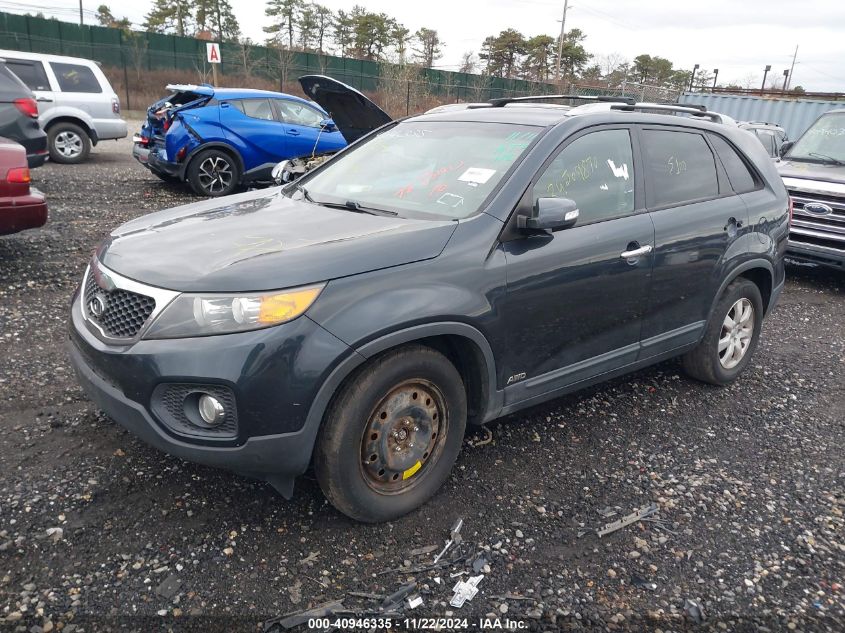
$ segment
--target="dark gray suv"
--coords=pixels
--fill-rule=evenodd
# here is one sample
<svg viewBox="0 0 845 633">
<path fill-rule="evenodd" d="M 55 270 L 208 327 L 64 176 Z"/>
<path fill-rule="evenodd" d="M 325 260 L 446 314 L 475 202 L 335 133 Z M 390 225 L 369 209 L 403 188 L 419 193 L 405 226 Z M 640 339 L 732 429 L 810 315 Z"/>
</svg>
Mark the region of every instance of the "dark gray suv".
<svg viewBox="0 0 845 633">
<path fill-rule="evenodd" d="M 105 413 L 150 444 L 177 456 L 264 479 L 290 497 L 294 479 L 312 464 L 325 495 L 341 512 L 363 521 L 390 520 L 419 506 L 445 482 L 458 455 L 466 428 L 678 355 L 691 376 L 717 385 L 731 382 L 749 365 L 764 319 L 782 291 L 789 218 L 788 194 L 758 140 L 701 109 L 629 104 L 595 104 L 568 109 L 497 103 L 389 122 L 290 185 L 165 210 L 124 224 L 100 244 L 72 301 L 69 352 L 82 386 Z"/>
</svg>

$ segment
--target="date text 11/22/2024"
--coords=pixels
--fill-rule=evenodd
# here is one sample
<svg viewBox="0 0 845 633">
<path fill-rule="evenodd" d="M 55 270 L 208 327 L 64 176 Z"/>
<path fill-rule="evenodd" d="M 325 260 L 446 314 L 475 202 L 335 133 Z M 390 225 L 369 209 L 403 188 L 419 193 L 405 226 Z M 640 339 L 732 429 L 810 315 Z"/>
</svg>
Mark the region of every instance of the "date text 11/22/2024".
<svg viewBox="0 0 845 633">
<path fill-rule="evenodd" d="M 348 630 L 386 629 L 409 630 L 496 630 L 511 631 L 526 630 L 530 627 L 527 621 L 507 618 L 494 618 L 486 617 L 474 619 L 464 618 L 439 618 L 435 617 L 405 618 L 350 618 L 317 618 L 309 619 L 307 623 L 308 630 L 323 630 L 327 629 Z"/>
</svg>

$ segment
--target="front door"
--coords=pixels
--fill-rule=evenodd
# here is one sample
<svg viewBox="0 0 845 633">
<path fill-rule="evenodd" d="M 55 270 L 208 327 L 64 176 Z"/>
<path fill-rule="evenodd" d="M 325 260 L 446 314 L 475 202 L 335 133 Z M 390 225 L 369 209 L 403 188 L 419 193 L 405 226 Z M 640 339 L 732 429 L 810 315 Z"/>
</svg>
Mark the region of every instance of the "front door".
<svg viewBox="0 0 845 633">
<path fill-rule="evenodd" d="M 221 103 L 219 110 L 221 126 L 226 136 L 241 152 L 246 171 L 260 170 L 268 176 L 272 167 L 286 155 L 288 146 L 283 124 L 277 121 L 269 98 L 262 98 L 235 99 Z"/>
<path fill-rule="evenodd" d="M 560 197 L 575 200 L 580 214 L 575 226 L 549 234 L 510 236 L 503 245 L 507 261 L 507 293 L 503 308 L 508 344 L 505 362 L 506 404 L 528 400 L 633 362 L 637 359 L 642 317 L 646 304 L 650 282 L 654 231 L 651 219 L 643 208 L 634 165 L 630 131 L 622 126 L 589 132 L 570 141 L 541 169 L 520 209 L 531 208 L 540 197 Z"/>
<path fill-rule="evenodd" d="M 288 145 L 289 157 L 302 157 L 325 152 L 336 151 L 344 147 L 347 143 L 340 132 L 336 130 L 330 131 L 321 128 L 321 123 L 327 118 L 324 114 L 302 102 L 289 99 L 275 99 L 274 102 L 278 112 L 277 116 L 279 120 L 283 122 Z"/>
</svg>

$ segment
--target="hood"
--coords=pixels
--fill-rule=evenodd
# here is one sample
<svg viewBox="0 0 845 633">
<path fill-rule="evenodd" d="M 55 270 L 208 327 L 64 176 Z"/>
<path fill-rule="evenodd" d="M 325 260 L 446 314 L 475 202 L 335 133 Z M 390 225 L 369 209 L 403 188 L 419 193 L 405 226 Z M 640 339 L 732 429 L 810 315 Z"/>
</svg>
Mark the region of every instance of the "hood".
<svg viewBox="0 0 845 633">
<path fill-rule="evenodd" d="M 327 111 L 348 143 L 352 143 L 369 132 L 391 121 L 392 118 L 362 93 L 348 85 L 326 76 L 318 75 L 306 75 L 298 79 L 306 95 Z"/>
<path fill-rule="evenodd" d="M 845 166 L 839 165 L 799 161 L 791 161 L 787 159 L 777 163 L 778 172 L 782 178 L 793 178 L 818 181 L 822 181 L 841 184 L 845 184 Z"/>
<path fill-rule="evenodd" d="M 432 258 L 442 251 L 457 225 L 454 221 L 432 221 L 380 216 L 328 208 L 302 201 L 294 201 L 282 195 L 280 189 L 270 189 L 200 202 L 140 217 L 116 229 L 98 248 L 98 259 L 108 268 L 130 279 L 168 289 L 190 292 L 239 292 L 272 290 L 298 286 Z"/>
</svg>

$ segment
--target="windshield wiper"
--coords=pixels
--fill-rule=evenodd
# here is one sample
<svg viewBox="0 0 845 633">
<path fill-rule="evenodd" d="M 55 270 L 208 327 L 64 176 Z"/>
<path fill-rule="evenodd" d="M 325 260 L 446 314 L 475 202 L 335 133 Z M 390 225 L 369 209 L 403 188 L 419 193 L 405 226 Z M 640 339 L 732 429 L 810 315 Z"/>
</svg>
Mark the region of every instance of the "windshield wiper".
<svg viewBox="0 0 845 633">
<path fill-rule="evenodd" d="M 344 202 L 312 201 L 316 204 L 330 208 L 344 209 L 360 213 L 365 213 L 373 215 L 392 216 L 396 216 L 399 214 L 395 211 L 384 209 L 380 209 L 364 206 L 354 200 L 348 200 Z"/>
<path fill-rule="evenodd" d="M 845 166 L 845 161 L 835 158 L 831 156 L 819 153 L 813 152 L 809 152 L 807 155 L 812 157 L 821 159 L 829 162 L 833 164 L 841 166 Z"/>
<path fill-rule="evenodd" d="M 308 201 L 308 202 L 316 204 L 316 203 L 310 195 L 306 188 L 300 184 L 295 184 L 294 189 L 301 192 L 304 200 Z"/>
</svg>

